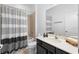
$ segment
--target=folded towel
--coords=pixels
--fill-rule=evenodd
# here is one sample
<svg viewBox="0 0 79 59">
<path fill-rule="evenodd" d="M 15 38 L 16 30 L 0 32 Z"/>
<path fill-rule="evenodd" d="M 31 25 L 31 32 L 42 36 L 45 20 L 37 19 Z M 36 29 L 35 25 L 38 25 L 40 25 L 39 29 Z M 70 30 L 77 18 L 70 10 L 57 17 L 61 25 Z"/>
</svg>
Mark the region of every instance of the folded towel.
<svg viewBox="0 0 79 59">
<path fill-rule="evenodd" d="M 66 40 L 66 42 L 74 46 L 78 46 L 78 40 L 73 38 L 67 37 Z"/>
</svg>

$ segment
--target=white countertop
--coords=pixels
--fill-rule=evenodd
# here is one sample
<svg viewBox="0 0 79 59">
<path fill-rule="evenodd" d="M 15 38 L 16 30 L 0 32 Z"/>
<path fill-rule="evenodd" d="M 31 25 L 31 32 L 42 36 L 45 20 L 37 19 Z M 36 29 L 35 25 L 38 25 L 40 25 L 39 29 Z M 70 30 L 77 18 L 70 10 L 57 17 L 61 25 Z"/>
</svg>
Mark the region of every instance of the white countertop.
<svg viewBox="0 0 79 59">
<path fill-rule="evenodd" d="M 38 39 L 47 43 L 60 49 L 69 53 L 74 54 L 78 54 L 78 47 L 75 47 L 71 45 L 63 40 L 61 41 L 57 39 L 52 39 L 51 41 L 51 38 L 46 38 L 39 36 L 41 37 L 37 37 Z"/>
</svg>

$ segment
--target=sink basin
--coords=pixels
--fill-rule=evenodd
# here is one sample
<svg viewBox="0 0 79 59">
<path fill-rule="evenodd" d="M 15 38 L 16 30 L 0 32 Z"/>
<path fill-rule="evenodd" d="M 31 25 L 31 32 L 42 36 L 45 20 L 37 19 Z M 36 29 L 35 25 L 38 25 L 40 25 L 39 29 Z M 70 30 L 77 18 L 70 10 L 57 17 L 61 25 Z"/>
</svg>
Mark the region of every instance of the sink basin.
<svg viewBox="0 0 79 59">
<path fill-rule="evenodd" d="M 66 42 L 65 37 L 64 36 L 54 35 L 48 35 L 48 37 L 43 38 L 47 41 L 60 43 L 61 41 L 62 43 Z"/>
<path fill-rule="evenodd" d="M 53 37 L 46 37 L 48 38 L 44 38 L 44 40 L 52 42 L 59 42 L 57 43 L 61 42 L 65 42 L 64 41 L 63 39 L 56 39 Z"/>
</svg>

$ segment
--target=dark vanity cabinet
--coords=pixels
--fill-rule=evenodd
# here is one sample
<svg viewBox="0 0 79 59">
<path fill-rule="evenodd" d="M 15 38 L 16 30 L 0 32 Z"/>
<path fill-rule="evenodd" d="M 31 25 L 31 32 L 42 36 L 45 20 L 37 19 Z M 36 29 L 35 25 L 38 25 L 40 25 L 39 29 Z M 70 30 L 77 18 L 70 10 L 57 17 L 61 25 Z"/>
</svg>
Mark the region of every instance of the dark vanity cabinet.
<svg viewBox="0 0 79 59">
<path fill-rule="evenodd" d="M 37 54 L 47 54 L 46 51 L 46 50 L 42 45 L 43 42 L 39 40 L 37 40 Z"/>
<path fill-rule="evenodd" d="M 69 54 L 69 53 L 57 48 L 56 49 L 56 54 Z"/>
<path fill-rule="evenodd" d="M 38 39 L 37 40 L 37 54 L 69 54 L 69 53 L 55 47 L 49 44 Z"/>
<path fill-rule="evenodd" d="M 38 49 L 37 53 L 40 54 L 46 54 L 46 49 L 41 46 L 38 45 L 37 48 Z"/>
</svg>

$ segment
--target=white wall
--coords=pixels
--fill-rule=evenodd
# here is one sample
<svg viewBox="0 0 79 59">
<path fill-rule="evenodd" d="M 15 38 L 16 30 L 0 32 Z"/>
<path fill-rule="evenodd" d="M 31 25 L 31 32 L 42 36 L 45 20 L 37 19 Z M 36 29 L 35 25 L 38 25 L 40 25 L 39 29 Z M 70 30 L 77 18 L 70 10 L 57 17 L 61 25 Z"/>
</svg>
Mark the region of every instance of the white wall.
<svg viewBox="0 0 79 59">
<path fill-rule="evenodd" d="M 36 6 L 36 30 L 37 34 L 36 32 L 37 36 L 39 34 L 43 34 L 45 32 L 46 28 L 45 24 L 46 26 L 46 10 L 56 5 L 50 4 L 39 4 L 37 5 Z"/>
<path fill-rule="evenodd" d="M 66 35 L 71 36 L 69 35 L 74 36 L 78 34 L 78 5 L 74 4 L 69 4 L 71 5 L 67 4 L 68 5 L 64 4 L 66 5 L 59 5 L 55 7 L 50 9 L 48 13 L 48 15 L 52 16 L 53 20 L 56 21 L 63 21 L 65 23 L 63 27 L 64 27 L 63 31 L 65 32 Z M 69 31 L 67 33 L 65 31 Z M 60 26 L 59 29 L 61 29 Z M 62 33 L 63 33 L 63 32 L 62 31 Z"/>
</svg>

